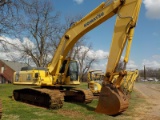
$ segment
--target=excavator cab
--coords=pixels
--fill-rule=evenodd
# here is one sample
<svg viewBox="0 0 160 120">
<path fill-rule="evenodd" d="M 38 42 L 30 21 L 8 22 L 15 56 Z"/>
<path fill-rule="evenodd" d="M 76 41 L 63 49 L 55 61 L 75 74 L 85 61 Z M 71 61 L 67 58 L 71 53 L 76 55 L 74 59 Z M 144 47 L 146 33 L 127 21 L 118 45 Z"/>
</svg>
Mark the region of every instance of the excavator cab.
<svg viewBox="0 0 160 120">
<path fill-rule="evenodd" d="M 79 79 L 79 74 L 78 76 L 79 72 L 79 69 L 77 61 L 73 60 L 64 60 L 59 73 L 62 75 L 64 74 L 66 75 L 62 77 L 65 79 L 64 81 L 66 85 L 79 85 L 80 84 Z"/>
<path fill-rule="evenodd" d="M 78 65 L 77 61 L 71 61 L 68 69 L 67 76 L 70 76 L 70 80 L 71 82 L 75 81 L 79 81 L 79 78 L 78 73 L 79 73 L 78 69 Z"/>
</svg>

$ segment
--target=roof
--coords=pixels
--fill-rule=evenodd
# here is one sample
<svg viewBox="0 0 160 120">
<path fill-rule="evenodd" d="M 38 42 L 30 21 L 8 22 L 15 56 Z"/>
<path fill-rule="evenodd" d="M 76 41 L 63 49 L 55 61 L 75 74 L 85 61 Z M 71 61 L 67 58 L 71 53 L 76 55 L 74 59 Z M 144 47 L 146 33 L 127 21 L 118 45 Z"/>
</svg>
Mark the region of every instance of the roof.
<svg viewBox="0 0 160 120">
<path fill-rule="evenodd" d="M 22 67 L 24 67 L 28 66 L 28 64 L 14 61 L 4 60 L 0 59 L 0 61 L 1 61 L 15 71 L 20 71 Z"/>
</svg>

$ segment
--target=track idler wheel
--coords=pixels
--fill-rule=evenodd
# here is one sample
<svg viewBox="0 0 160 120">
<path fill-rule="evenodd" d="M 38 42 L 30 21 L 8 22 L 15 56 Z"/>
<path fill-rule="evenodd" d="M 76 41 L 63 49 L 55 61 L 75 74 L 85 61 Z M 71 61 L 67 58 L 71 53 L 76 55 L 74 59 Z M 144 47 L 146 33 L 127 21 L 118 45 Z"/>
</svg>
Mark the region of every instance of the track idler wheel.
<svg viewBox="0 0 160 120">
<path fill-rule="evenodd" d="M 98 105 L 95 111 L 99 113 L 103 113 L 109 115 L 115 115 L 120 113 L 124 111 L 128 108 L 128 104 L 129 104 L 127 96 L 119 89 L 121 88 L 117 88 L 115 87 L 111 84 L 105 84 L 107 85 L 103 85 L 101 91 L 99 98 Z"/>
</svg>

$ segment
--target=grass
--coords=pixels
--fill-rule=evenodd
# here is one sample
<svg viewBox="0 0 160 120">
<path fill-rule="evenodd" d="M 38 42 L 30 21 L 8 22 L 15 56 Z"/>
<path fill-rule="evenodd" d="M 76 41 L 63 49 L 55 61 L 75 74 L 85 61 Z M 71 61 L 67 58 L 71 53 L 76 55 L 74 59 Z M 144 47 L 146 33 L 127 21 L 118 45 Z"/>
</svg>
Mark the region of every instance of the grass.
<svg viewBox="0 0 160 120">
<path fill-rule="evenodd" d="M 13 89 L 17 89 L 26 87 L 28 86 L 20 86 L 9 84 L 0 84 L 0 98 L 2 101 L 3 109 L 3 113 L 2 120 L 57 120 L 55 119 L 62 120 L 87 120 L 121 120 L 119 119 L 128 120 L 132 120 L 132 117 L 134 117 L 137 115 L 132 113 L 136 111 L 135 110 L 136 106 L 140 106 L 144 101 L 140 96 L 139 98 L 139 94 L 133 91 L 131 97 L 129 108 L 126 111 L 119 115 L 112 117 L 114 116 L 103 115 L 105 114 L 99 114 L 95 112 L 94 111 L 98 103 L 98 99 L 94 99 L 92 103 L 88 104 L 79 104 L 64 102 L 63 108 L 62 108 L 58 110 L 51 110 L 39 107 L 33 106 L 28 104 L 22 103 L 15 101 L 11 98 Z M 87 88 L 87 84 L 86 83 L 82 83 L 79 87 L 83 88 Z"/>
</svg>

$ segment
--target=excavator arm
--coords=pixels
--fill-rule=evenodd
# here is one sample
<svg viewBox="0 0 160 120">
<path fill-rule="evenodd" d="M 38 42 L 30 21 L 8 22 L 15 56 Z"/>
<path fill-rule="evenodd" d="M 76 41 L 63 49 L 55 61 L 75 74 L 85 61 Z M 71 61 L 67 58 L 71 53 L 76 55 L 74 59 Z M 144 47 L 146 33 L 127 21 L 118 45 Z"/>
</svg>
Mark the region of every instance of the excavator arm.
<svg viewBox="0 0 160 120">
<path fill-rule="evenodd" d="M 124 48 L 127 43 L 126 50 L 126 54 L 124 60 L 125 65 L 128 61 L 131 45 L 134 32 L 134 28 L 135 28 L 139 13 L 141 4 L 141 0 L 126 0 L 124 4 L 118 10 L 118 15 L 116 21 L 112 42 L 108 59 L 108 63 L 107 65 L 105 79 L 104 79 L 98 105 L 96 109 L 97 112 L 103 113 L 111 115 L 116 114 L 120 112 L 125 111 L 128 107 L 129 101 L 128 103 L 129 98 L 127 96 L 122 90 L 120 86 L 123 81 L 123 79 L 127 74 L 127 72 L 125 70 L 125 66 L 124 67 L 124 71 L 120 71 L 116 72 L 116 66 L 117 68 L 119 62 Z M 116 74 L 118 77 L 114 83 L 112 83 L 112 80 Z"/>
<path fill-rule="evenodd" d="M 131 45 L 134 32 L 134 28 L 135 28 L 138 16 L 139 11 L 140 9 L 140 5 L 141 1 L 135 0 L 133 1 L 126 1 L 124 6 L 120 8 L 117 14 L 118 14 L 116 21 L 113 37 L 111 47 L 109 56 L 108 60 L 107 69 L 106 71 L 111 73 L 114 72 L 115 72 L 115 70 L 122 54 L 124 47 L 126 44 L 126 42 L 128 42 L 127 45 L 126 54 L 124 60 L 125 63 L 129 62 L 128 61 Z"/>
</svg>

